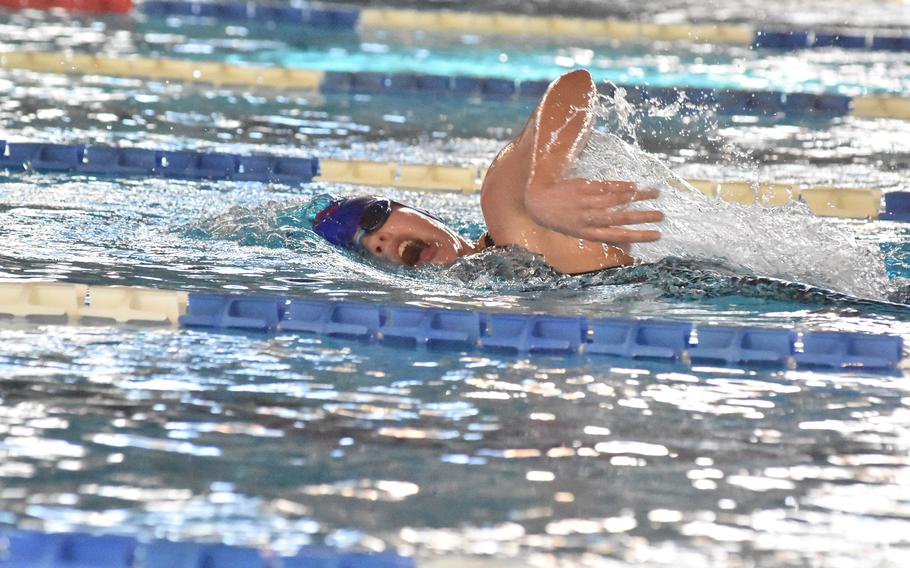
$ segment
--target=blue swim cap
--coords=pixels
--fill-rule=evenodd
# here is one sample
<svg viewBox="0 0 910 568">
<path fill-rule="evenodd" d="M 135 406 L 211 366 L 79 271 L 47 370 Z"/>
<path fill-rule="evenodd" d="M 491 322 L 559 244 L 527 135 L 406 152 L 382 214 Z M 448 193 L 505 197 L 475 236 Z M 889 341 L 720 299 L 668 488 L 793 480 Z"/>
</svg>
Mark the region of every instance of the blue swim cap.
<svg viewBox="0 0 910 568">
<path fill-rule="evenodd" d="M 331 243 L 349 249 L 356 249 L 359 245 L 360 239 L 365 234 L 377 230 L 385 223 L 392 211 L 392 204 L 390 200 L 373 196 L 338 199 L 332 202 L 318 213 L 312 223 L 315 232 Z"/>
</svg>

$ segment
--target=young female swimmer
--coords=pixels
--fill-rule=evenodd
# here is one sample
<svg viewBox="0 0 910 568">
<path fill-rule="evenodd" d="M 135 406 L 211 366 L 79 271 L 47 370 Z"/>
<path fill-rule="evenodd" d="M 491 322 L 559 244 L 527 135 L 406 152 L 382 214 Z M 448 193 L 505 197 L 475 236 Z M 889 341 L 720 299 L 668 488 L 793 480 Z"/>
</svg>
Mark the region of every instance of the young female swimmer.
<svg viewBox="0 0 910 568">
<path fill-rule="evenodd" d="M 493 161 L 484 179 L 481 196 L 481 206 L 488 230 L 477 243 L 470 243 L 430 213 L 379 197 L 346 198 L 334 202 L 318 213 L 313 223 L 314 231 L 335 245 L 361 250 L 398 264 L 417 266 L 425 263 L 448 264 L 462 256 L 476 253 L 491 246 L 515 244 L 540 255 L 558 272 L 573 274 L 632 264 L 635 260 L 628 254 L 631 243 L 655 241 L 661 237 L 659 231 L 625 228 L 631 225 L 659 222 L 664 216 L 659 210 L 631 210 L 624 207 L 632 202 L 657 198 L 657 190 L 637 188 L 633 183 L 566 178 L 565 173 L 583 150 L 592 130 L 597 96 L 596 87 L 588 71 L 576 70 L 559 77 L 549 87 L 520 134 L 503 148 Z"/>
</svg>

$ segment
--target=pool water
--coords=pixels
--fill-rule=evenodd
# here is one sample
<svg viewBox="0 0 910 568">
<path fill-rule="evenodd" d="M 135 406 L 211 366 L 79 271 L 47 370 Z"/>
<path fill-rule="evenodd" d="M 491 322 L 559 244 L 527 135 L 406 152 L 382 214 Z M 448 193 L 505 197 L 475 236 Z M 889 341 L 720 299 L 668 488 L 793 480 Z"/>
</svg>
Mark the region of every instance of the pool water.
<svg viewBox="0 0 910 568">
<path fill-rule="evenodd" d="M 427 565 L 450 554 L 539 566 L 685 566 L 904 565 L 910 556 L 909 397 L 904 368 L 892 372 L 747 369 L 576 356 L 564 357 L 408 349 L 306 336 L 208 332 L 119 325 L 68 325 L 4 320 L 0 333 L 0 524 L 48 530 L 82 530 L 265 546 L 289 553 L 306 542 L 414 553 Z M 672 258 L 621 277 L 560 278 L 524 256 L 485 255 L 443 269 L 401 270 L 378 266 L 330 247 L 306 231 L 308 206 L 320 194 L 350 195 L 370 190 L 433 210 L 469 237 L 483 232 L 477 196 L 315 183 L 308 186 L 39 174 L 0 174 L 0 278 L 15 281 L 38 279 L 185 290 L 234 291 L 497 311 L 636 317 L 910 335 L 910 311 L 901 303 L 902 278 L 910 277 L 908 230 L 900 223 L 811 218 L 796 205 L 785 213 L 730 207 L 709 217 L 716 227 L 747 216 L 774 229 L 759 246 L 770 274 L 737 272 L 760 257 L 750 247 L 728 251 L 726 262 L 687 258 L 681 283 Z M 0 138 L 483 166 L 522 125 L 533 101 L 501 103 L 226 89 L 97 77 L 67 77 L 0 70 Z M 594 50 L 590 65 L 600 78 L 628 77 L 675 84 L 813 89 L 852 94 L 862 87 L 906 95 L 907 53 L 771 52 L 674 44 L 596 45 L 565 40 L 520 46 L 503 38 L 440 38 L 414 33 L 298 34 L 183 22 L 134 21 L 9 12 L 1 27 L 3 49 L 79 49 L 359 70 L 407 70 L 422 49 L 427 71 L 547 79 L 562 71 L 561 59 Z M 652 158 L 679 176 L 906 189 L 910 149 L 906 122 L 888 120 L 716 116 L 700 109 L 663 117 L 657 108 L 616 125 L 605 114 L 604 134 L 617 133 L 643 170 Z M 883 293 L 850 294 L 871 258 Z M 843 241 L 844 262 L 817 253 L 830 235 L 848 235 L 856 244 Z M 587 164 L 609 169 L 609 154 L 589 148 Z M 809 265 L 809 281 L 776 280 Z M 679 244 L 693 234 L 673 233 Z"/>
</svg>

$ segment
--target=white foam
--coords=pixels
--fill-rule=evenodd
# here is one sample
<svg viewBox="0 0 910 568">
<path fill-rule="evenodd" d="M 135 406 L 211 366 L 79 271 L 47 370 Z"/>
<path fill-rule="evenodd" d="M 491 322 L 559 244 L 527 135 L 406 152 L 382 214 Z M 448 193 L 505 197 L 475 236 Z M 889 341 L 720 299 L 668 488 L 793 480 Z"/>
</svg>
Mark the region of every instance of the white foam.
<svg viewBox="0 0 910 568">
<path fill-rule="evenodd" d="M 613 99 L 604 98 L 600 109 L 601 123 L 610 125 L 606 131 L 599 128 L 592 136 L 572 175 L 598 180 L 625 180 L 661 190 L 658 200 L 631 205 L 632 209 L 657 208 L 665 213 L 666 219 L 655 226 L 641 224 L 640 228 L 657 228 L 663 233 L 659 242 L 633 245 L 632 254 L 643 261 L 652 262 L 668 256 L 721 259 L 737 271 L 801 282 L 867 298 L 884 299 L 889 285 L 883 255 L 875 244 L 858 240 L 855 228 L 849 223 L 813 215 L 805 204 L 794 202 L 784 206 L 742 205 L 729 203 L 700 193 L 671 171 L 657 158 L 644 151 L 634 141 L 634 127 L 628 105 L 620 93 Z"/>
</svg>

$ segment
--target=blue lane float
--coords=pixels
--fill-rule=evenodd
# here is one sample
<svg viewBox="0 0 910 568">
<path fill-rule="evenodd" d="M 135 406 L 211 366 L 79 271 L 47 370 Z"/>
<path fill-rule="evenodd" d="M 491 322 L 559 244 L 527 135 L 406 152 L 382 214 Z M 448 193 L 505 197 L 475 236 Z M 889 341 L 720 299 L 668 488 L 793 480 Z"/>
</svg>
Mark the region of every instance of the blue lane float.
<svg viewBox="0 0 910 568">
<path fill-rule="evenodd" d="M 910 192 L 903 192 L 899 191 L 884 194 L 885 204 L 884 211 L 879 215 L 879 219 L 883 220 L 906 221 L 910 221 Z"/>
<path fill-rule="evenodd" d="M 155 176 L 171 178 L 294 183 L 307 183 L 320 174 L 319 161 L 315 158 L 280 157 L 263 155 L 244 155 L 225 153 L 127 148 L 74 144 L 24 143 L 8 143 L 0 140 L 0 168 L 15 172 L 31 170 L 42 172 L 61 172 L 121 176 Z"/>
<path fill-rule="evenodd" d="M 73 533 L 52 533 L 12 530 L 1 533 L 6 545 L 0 552 L 0 568 L 415 568 L 414 559 L 391 552 L 372 553 L 344 552 L 326 547 L 303 547 L 295 556 L 282 557 L 253 548 L 218 544 L 176 542 L 161 540 L 144 543 L 130 537 Z"/>
<path fill-rule="evenodd" d="M 595 321 L 590 325 L 593 331 L 591 343 L 585 345 L 585 351 L 589 353 L 620 356 L 668 359 L 680 359 L 689 347 L 691 334 L 693 327 L 691 323 L 683 322 L 631 320 L 616 319 Z"/>
<path fill-rule="evenodd" d="M 141 11 L 148 16 L 161 18 L 178 17 L 208 18 L 226 21 L 245 21 L 264 24 L 304 25 L 339 30 L 355 30 L 360 20 L 360 10 L 354 7 L 321 6 L 317 7 L 309 6 L 297 7 L 251 2 L 200 2 L 189 0 L 147 0 L 141 4 Z M 888 51 L 910 51 L 910 36 L 867 33 L 862 34 L 822 30 L 755 30 L 751 47 L 769 49 L 804 49 L 817 48 L 866 49 Z"/>
<path fill-rule="evenodd" d="M 480 341 L 481 331 L 484 327 L 480 314 L 473 312 L 449 310 L 438 310 L 396 306 L 387 310 L 385 319 L 381 321 L 377 332 L 381 332 L 384 341 L 401 342 L 417 347 L 422 346 L 430 347 L 445 346 L 470 349 Z"/>
<path fill-rule="evenodd" d="M 188 17 L 207 18 L 225 21 L 248 21 L 261 24 L 306 25 L 337 30 L 355 30 L 360 22 L 361 11 L 355 7 L 325 6 L 314 7 L 308 6 L 300 7 L 251 2 L 201 2 L 189 0 L 146 0 L 140 4 L 141 11 L 148 16 L 163 18 L 174 17 Z M 910 37 L 887 34 L 866 33 L 862 34 L 822 30 L 755 30 L 752 41 L 752 48 L 783 49 L 834 48 L 898 51 L 910 51 Z"/>
<path fill-rule="evenodd" d="M 165 18 L 170 17 L 198 17 L 229 21 L 240 21 L 245 20 L 262 23 L 276 23 L 294 25 L 309 25 L 340 30 L 353 30 L 359 21 L 360 11 L 355 8 L 329 7 L 300 7 L 266 4 L 231 2 L 196 2 L 161 0 L 147 0 L 141 3 L 141 11 L 149 16 Z"/>
<path fill-rule="evenodd" d="M 179 318 L 182 327 L 229 330 L 304 333 L 406 345 L 419 348 L 443 347 L 464 350 L 478 349 L 509 352 L 520 355 L 539 353 L 604 355 L 625 358 L 704 361 L 735 365 L 805 366 L 810 367 L 891 369 L 897 366 L 903 356 L 903 339 L 897 336 L 839 332 L 805 332 L 802 337 L 802 351 L 795 350 L 801 339 L 795 330 L 738 326 L 696 326 L 688 322 L 610 318 L 601 319 L 533 314 L 508 314 L 338 301 L 329 301 L 235 294 L 190 293 L 187 313 Z"/>
<path fill-rule="evenodd" d="M 134 566 L 137 543 L 133 538 L 115 536 L 98 536 L 83 534 L 54 534 L 26 531 L 13 531 L 2 534 L 6 541 L 6 549 L 0 557 L 0 568 L 54 568 L 90 566 L 94 568 L 130 568 Z"/>
<path fill-rule="evenodd" d="M 698 343 L 690 349 L 690 355 L 693 361 L 703 360 L 716 361 L 731 364 L 784 364 L 788 358 L 793 356 L 797 335 L 795 331 L 784 329 L 765 329 L 718 326 L 700 328 L 698 332 Z"/>
<path fill-rule="evenodd" d="M 286 299 L 271 297 L 250 297 L 238 295 L 229 295 L 194 293 L 189 296 L 188 313 L 180 317 L 180 324 L 184 327 L 218 328 L 225 329 L 271 331 L 276 330 L 279 323 L 284 319 Z"/>
<path fill-rule="evenodd" d="M 755 32 L 752 47 L 757 48 L 764 48 L 786 50 L 817 48 L 865 49 L 880 51 L 890 51 L 901 52 L 910 51 L 910 36 L 898 36 L 887 34 L 854 34 L 834 32 L 817 32 L 801 30 L 780 31 L 772 30 L 760 30 Z"/>
<path fill-rule="evenodd" d="M 713 109 L 722 114 L 775 115 L 808 115 L 835 118 L 850 113 L 852 100 L 849 96 L 827 93 L 788 93 L 780 91 L 757 91 L 734 89 L 709 89 L 694 87 L 649 87 L 638 85 L 618 85 L 603 83 L 598 86 L 601 93 L 612 97 L 618 88 L 622 88 L 630 102 L 637 106 L 649 103 L 668 105 L 684 99 L 696 105 Z M 551 83 L 547 80 L 518 81 L 510 79 L 416 74 L 410 73 L 354 72 L 330 72 L 325 74 L 319 90 L 326 94 L 383 95 L 389 96 L 416 95 L 451 96 L 460 99 L 497 101 L 528 98 L 538 99 Z"/>
<path fill-rule="evenodd" d="M 806 366 L 841 367 L 860 366 L 875 368 L 892 368 L 901 357 L 903 346 L 901 338 L 894 336 L 879 336 L 857 333 L 815 331 L 805 333 L 803 337 L 803 352 L 795 354 L 796 363 Z"/>
</svg>

